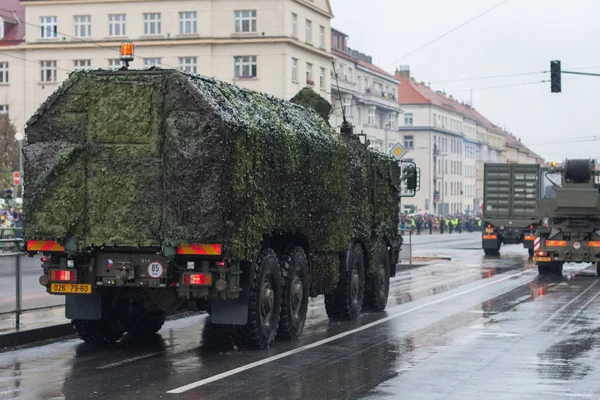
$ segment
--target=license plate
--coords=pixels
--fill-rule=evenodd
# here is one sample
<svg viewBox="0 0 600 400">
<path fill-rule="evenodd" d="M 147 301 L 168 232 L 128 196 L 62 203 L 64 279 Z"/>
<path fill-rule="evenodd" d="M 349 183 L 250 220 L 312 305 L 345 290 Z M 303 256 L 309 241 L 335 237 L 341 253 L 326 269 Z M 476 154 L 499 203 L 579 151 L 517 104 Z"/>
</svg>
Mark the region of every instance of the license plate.
<svg viewBox="0 0 600 400">
<path fill-rule="evenodd" d="M 50 293 L 65 293 L 86 294 L 92 294 L 92 284 L 66 284 L 52 283 L 50 287 Z"/>
<path fill-rule="evenodd" d="M 533 261 L 538 262 L 551 262 L 551 257 L 533 257 Z"/>
<path fill-rule="evenodd" d="M 494 231 L 494 229 L 492 228 L 486 228 L 486 233 L 493 233 Z"/>
</svg>

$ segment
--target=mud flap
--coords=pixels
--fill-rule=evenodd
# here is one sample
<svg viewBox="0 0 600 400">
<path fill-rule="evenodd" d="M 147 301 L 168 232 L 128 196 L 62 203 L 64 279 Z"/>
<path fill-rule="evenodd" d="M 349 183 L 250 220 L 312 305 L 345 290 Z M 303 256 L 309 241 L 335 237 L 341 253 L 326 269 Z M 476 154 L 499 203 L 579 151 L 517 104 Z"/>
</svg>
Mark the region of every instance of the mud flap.
<svg viewBox="0 0 600 400">
<path fill-rule="evenodd" d="M 97 294 L 92 294 L 90 295 L 66 295 L 66 300 L 65 315 L 67 319 L 76 320 L 99 320 L 102 316 L 102 305 L 101 296 Z"/>
<path fill-rule="evenodd" d="M 219 300 L 211 302 L 210 315 L 210 319 L 212 323 L 226 325 L 244 325 L 247 323 L 248 315 L 249 291 L 245 287 L 239 298 L 230 300 Z"/>
</svg>

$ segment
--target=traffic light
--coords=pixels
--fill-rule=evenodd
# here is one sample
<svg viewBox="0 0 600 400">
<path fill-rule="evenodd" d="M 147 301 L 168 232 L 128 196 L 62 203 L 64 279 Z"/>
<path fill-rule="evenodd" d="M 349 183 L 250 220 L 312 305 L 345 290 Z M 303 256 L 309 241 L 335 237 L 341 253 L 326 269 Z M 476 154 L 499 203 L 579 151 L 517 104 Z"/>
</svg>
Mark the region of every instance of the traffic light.
<svg viewBox="0 0 600 400">
<path fill-rule="evenodd" d="M 560 93 L 561 91 L 561 61 L 557 60 L 553 60 L 555 61 L 551 61 L 551 66 L 550 70 L 551 76 L 551 92 L 554 93 Z"/>
</svg>

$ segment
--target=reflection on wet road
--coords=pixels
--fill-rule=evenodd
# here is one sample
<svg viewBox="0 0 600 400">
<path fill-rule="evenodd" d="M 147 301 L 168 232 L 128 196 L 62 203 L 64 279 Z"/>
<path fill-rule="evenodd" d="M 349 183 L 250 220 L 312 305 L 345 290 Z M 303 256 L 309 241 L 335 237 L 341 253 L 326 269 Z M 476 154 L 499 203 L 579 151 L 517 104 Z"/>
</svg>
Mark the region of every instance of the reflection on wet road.
<svg viewBox="0 0 600 400">
<path fill-rule="evenodd" d="M 144 343 L 126 338 L 109 348 L 99 348 L 71 339 L 41 346 L 0 353 L 0 398 L 47 399 L 147 399 L 170 398 L 197 399 L 345 399 L 350 398 L 465 399 L 599 398 L 600 392 L 599 367 L 600 324 L 596 314 L 600 304 L 600 281 L 577 265 L 566 266 L 563 278 L 540 277 L 521 246 L 505 246 L 500 257 L 486 258 L 478 247 L 481 238 L 476 234 L 462 234 L 440 240 L 438 235 L 415 237 L 415 255 L 452 257 L 452 261 L 435 261 L 419 267 L 402 267 L 392 282 L 388 307 L 385 313 L 364 314 L 354 323 L 330 323 L 325 315 L 322 298 L 312 299 L 305 334 L 296 342 L 278 342 L 270 349 L 259 351 L 235 347 L 228 332 L 215 332 L 205 328 L 205 316 L 199 316 L 168 322 L 160 333 Z"/>
</svg>

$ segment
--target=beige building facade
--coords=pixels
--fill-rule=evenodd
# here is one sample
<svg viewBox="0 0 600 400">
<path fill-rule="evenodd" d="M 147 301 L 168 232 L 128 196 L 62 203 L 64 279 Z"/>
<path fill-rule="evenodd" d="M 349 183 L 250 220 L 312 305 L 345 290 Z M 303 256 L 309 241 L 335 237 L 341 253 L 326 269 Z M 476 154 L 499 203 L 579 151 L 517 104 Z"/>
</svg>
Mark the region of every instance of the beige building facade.
<svg viewBox="0 0 600 400">
<path fill-rule="evenodd" d="M 21 44 L 3 47 L 0 62 L 9 62 L 10 81 L 0 85 L 0 104 L 9 104 L 9 115 L 17 127 L 21 127 L 37 108 L 74 69 L 120 68 L 118 45 L 123 41 L 132 41 L 135 46 L 135 59 L 129 68 L 140 69 L 155 66 L 161 68 L 178 68 L 223 80 L 241 86 L 289 99 L 307 85 L 329 100 L 331 60 L 330 21 L 333 16 L 328 0 L 139 0 L 28 0 L 21 2 L 25 8 L 26 39 Z"/>
<path fill-rule="evenodd" d="M 386 153 L 390 151 L 396 143 L 400 143 L 401 136 L 398 131 L 398 122 L 401 117 L 402 110 L 398 102 L 398 88 L 399 80 L 373 64 L 370 56 L 347 47 L 348 36 L 339 31 L 332 29 L 331 43 L 337 77 L 337 83 L 332 70 L 331 81 L 332 101 L 333 109 L 331 119 L 331 126 L 340 126 L 343 120 L 343 108 L 348 122 L 352 123 L 355 133 L 364 132 L 371 143 L 370 146 L 378 151 Z"/>
</svg>

